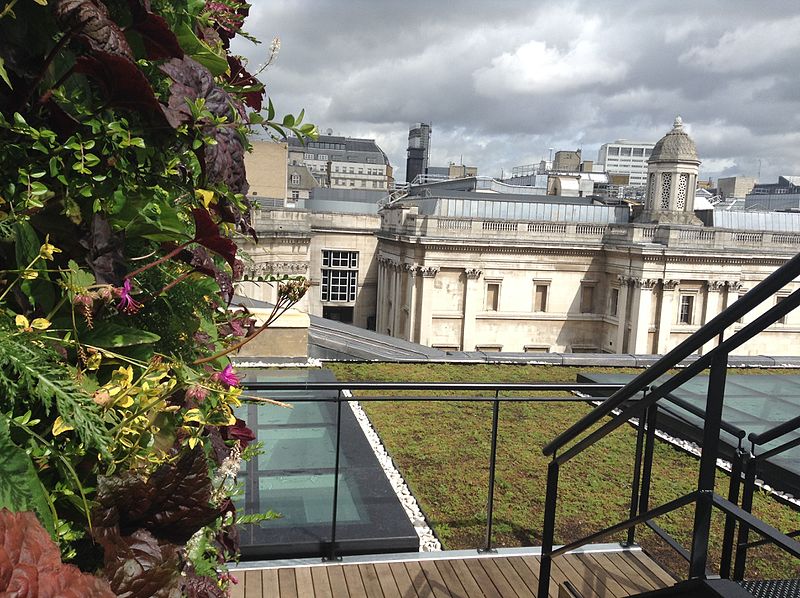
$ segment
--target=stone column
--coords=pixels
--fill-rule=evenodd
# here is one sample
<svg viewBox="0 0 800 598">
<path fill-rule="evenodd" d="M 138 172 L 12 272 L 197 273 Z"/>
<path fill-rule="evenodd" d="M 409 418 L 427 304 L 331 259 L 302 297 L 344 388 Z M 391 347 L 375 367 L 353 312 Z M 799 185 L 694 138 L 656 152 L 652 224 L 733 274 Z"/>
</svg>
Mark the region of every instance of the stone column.
<svg viewBox="0 0 800 598">
<path fill-rule="evenodd" d="M 402 338 L 402 330 L 400 330 L 400 319 L 402 311 L 402 299 L 401 295 L 402 285 L 402 277 L 403 275 L 401 263 L 392 263 L 393 291 L 393 303 L 392 326 L 392 336 L 396 338 Z"/>
<path fill-rule="evenodd" d="M 675 290 L 678 286 L 679 280 L 672 280 L 666 279 L 662 281 L 662 288 L 660 310 L 660 316 L 658 324 L 657 345 L 657 353 L 663 355 L 669 351 L 669 341 L 672 323 L 677 319 L 674 316 L 674 300 Z"/>
<path fill-rule="evenodd" d="M 632 337 L 629 342 L 629 352 L 635 354 L 647 354 L 651 352 L 651 348 L 648 345 L 648 340 L 652 306 L 652 291 L 657 281 L 654 279 L 634 279 L 634 310 L 632 313 L 632 318 L 631 327 Z"/>
<path fill-rule="evenodd" d="M 704 307 L 703 319 L 702 324 L 704 325 L 716 316 L 720 312 L 722 296 L 722 292 L 725 287 L 725 281 L 708 281 L 706 288 L 706 299 Z M 701 354 L 705 354 L 718 345 L 718 337 L 716 337 L 701 347 Z"/>
<path fill-rule="evenodd" d="M 407 273 L 406 278 L 406 282 L 407 286 L 406 291 L 407 315 L 406 322 L 405 334 L 404 338 L 410 341 L 414 341 L 414 326 L 416 313 L 416 279 L 419 266 L 415 264 L 404 264 L 404 269 Z"/>
<path fill-rule="evenodd" d="M 737 281 L 726 281 L 725 284 L 727 288 L 727 296 L 726 303 L 725 307 L 727 308 L 739 299 L 739 293 L 743 286 L 741 282 Z M 748 315 L 745 315 L 742 319 L 741 323 L 746 325 L 747 321 Z"/>
<path fill-rule="evenodd" d="M 479 280 L 481 276 L 481 270 L 472 268 L 465 270 L 466 281 L 465 288 L 462 327 L 462 351 L 474 351 L 476 346 L 475 332 L 477 311 L 480 311 L 482 296 Z"/>
<path fill-rule="evenodd" d="M 627 327 L 627 318 L 629 291 L 631 279 L 626 276 L 618 275 L 618 279 L 620 286 L 620 294 L 617 311 L 618 325 L 615 348 L 617 353 L 622 353 L 624 349 L 624 344 L 625 334 Z"/>
<path fill-rule="evenodd" d="M 385 300 L 384 297 L 386 291 L 384 277 L 384 264 L 385 258 L 379 256 L 377 259 L 378 266 L 376 300 L 376 323 L 375 328 L 378 333 L 382 333 L 383 321 L 383 312 Z"/>
<path fill-rule="evenodd" d="M 418 342 L 423 345 L 430 346 L 431 331 L 432 325 L 432 309 L 434 290 L 434 279 L 439 270 L 439 267 L 421 266 L 419 270 L 422 276 L 422 282 L 419 323 L 419 335 Z"/>
</svg>

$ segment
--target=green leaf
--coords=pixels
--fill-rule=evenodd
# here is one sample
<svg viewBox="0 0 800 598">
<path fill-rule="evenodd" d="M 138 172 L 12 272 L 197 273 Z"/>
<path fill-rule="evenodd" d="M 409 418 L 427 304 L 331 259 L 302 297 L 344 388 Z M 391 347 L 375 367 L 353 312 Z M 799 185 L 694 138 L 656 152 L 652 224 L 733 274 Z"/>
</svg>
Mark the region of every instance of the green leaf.
<svg viewBox="0 0 800 598">
<path fill-rule="evenodd" d="M 85 332 L 81 337 L 82 341 L 87 344 L 103 348 L 114 348 L 146 344 L 151 344 L 160 340 L 160 336 L 156 334 L 135 328 L 123 326 L 110 321 L 103 321 L 95 324 L 94 328 Z"/>
<path fill-rule="evenodd" d="M 225 73 L 228 69 L 227 59 L 217 54 L 206 44 L 197 37 L 191 27 L 187 24 L 181 24 L 177 29 L 175 33 L 182 48 L 186 53 L 199 63 L 206 67 L 215 77 Z"/>
<path fill-rule="evenodd" d="M 40 259 L 33 267 L 38 273 L 38 277 L 33 280 L 24 280 L 20 286 L 21 290 L 26 294 L 34 306 L 40 306 L 46 311 L 50 311 L 55 304 L 55 289 L 49 278 L 46 263 Z M 26 222 L 19 222 L 15 228 L 15 250 L 18 269 L 25 269 L 38 256 L 41 242 L 32 226 Z"/>
<path fill-rule="evenodd" d="M 49 506 L 49 502 L 29 455 L 12 441 L 7 418 L 3 413 L 0 417 L 0 508 L 4 507 L 14 512 L 27 511 L 35 511 L 39 519 L 51 536 L 55 538 L 55 522 Z"/>
<path fill-rule="evenodd" d="M 84 293 L 90 286 L 94 285 L 96 281 L 94 275 L 86 271 L 82 270 L 74 260 L 68 261 L 68 270 L 62 272 L 63 284 L 70 293 L 75 294 Z"/>
<path fill-rule="evenodd" d="M 4 66 L 4 58 L 0 55 L 0 78 L 7 84 L 9 88 L 13 88 L 10 81 L 6 70 Z"/>
</svg>

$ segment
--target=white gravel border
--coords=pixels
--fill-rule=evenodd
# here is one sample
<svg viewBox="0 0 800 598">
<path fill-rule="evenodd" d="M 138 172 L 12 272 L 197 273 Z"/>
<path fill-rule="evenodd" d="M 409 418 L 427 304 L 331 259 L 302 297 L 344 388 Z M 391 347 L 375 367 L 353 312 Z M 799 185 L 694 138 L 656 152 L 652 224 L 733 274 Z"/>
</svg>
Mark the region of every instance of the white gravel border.
<svg viewBox="0 0 800 598">
<path fill-rule="evenodd" d="M 420 552 L 430 552 L 443 550 L 441 544 L 434 534 L 411 491 L 387 451 L 381 440 L 358 401 L 352 399 L 349 403 L 354 415 L 374 452 L 390 483 L 420 539 Z M 352 398 L 352 392 L 343 389 L 342 394 L 348 398 Z"/>
</svg>

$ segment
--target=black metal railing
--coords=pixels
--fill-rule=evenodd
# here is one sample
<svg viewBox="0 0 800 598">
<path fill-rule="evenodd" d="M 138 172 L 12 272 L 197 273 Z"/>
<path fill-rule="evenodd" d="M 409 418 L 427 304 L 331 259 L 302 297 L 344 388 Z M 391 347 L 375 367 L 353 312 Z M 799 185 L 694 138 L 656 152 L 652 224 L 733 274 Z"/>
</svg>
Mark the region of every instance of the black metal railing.
<svg viewBox="0 0 800 598">
<path fill-rule="evenodd" d="M 729 354 L 800 305 L 800 290 L 795 291 L 725 339 L 724 334 L 729 328 L 800 275 L 799 253 L 646 370 L 545 446 L 542 453 L 552 457 L 548 470 L 538 597 L 548 598 L 552 558 L 611 534 L 627 530 L 629 543 L 635 542 L 635 526 L 645 523 L 689 561 L 689 579 L 701 579 L 707 576 L 709 540 L 712 510 L 717 508 L 724 512 L 729 523 L 724 538 L 730 546 L 723 549 L 723 564 L 729 570 L 733 541 L 733 524 L 740 523 L 735 573 L 743 571 L 745 565 L 738 560 L 746 558 L 747 534 L 751 529 L 789 553 L 800 558 L 800 544 L 792 538 L 752 516 L 745 501 L 748 492 L 747 475 L 743 500 L 744 508 L 737 506 L 738 483 L 731 481 L 728 500 L 714 493 L 717 458 L 720 452 L 720 431 L 724 430 L 738 438 L 741 454 L 744 431 L 721 421 Z M 632 418 L 639 418 L 629 519 L 562 547 L 554 548 L 554 540 L 559 471 L 562 466 Z M 703 428 L 702 449 L 696 490 L 658 507 L 649 506 L 650 479 L 658 401 L 707 368 L 710 369 Z M 695 505 L 691 547 L 687 551 L 665 531 L 651 521 L 655 518 L 690 504 Z M 719 339 L 718 345 L 685 368 L 660 383 L 656 383 L 684 360 L 714 339 Z M 789 422 L 755 438 L 762 443 L 776 438 L 794 429 Z M 741 465 L 734 465 L 733 479 L 741 478 Z M 782 446 L 797 446 L 791 440 Z M 630 401 L 641 394 L 641 400 Z"/>
<path fill-rule="evenodd" d="M 293 403 L 336 403 L 336 428 L 333 485 L 333 497 L 330 540 L 324 550 L 324 560 L 339 560 L 340 548 L 337 542 L 337 524 L 339 489 L 342 418 L 342 404 L 351 400 L 366 402 L 486 402 L 492 403 L 492 419 L 488 468 L 488 486 L 486 504 L 486 525 L 483 545 L 477 548 L 479 552 L 494 552 L 493 541 L 494 502 L 498 436 L 501 403 L 533 402 L 538 403 L 564 403 L 571 402 L 586 403 L 604 401 L 605 397 L 593 395 L 597 393 L 619 390 L 623 384 L 571 383 L 515 383 L 503 384 L 481 383 L 406 383 L 372 382 L 262 382 L 245 380 L 243 385 L 246 392 L 307 391 L 308 395 L 294 396 L 287 400 Z M 371 395 L 345 396 L 344 391 L 411 391 L 431 393 L 440 391 L 481 392 L 490 396 L 436 395 Z M 502 396 L 511 392 L 563 392 L 567 393 L 576 392 L 582 395 L 546 396 Z M 312 396 L 314 392 L 328 392 L 331 396 Z"/>
</svg>

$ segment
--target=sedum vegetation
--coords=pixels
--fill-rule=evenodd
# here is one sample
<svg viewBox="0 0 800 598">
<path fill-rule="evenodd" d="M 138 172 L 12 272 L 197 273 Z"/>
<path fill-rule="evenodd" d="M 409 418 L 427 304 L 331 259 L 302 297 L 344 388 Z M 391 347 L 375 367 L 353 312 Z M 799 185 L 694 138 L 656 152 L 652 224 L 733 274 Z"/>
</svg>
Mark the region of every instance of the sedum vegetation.
<svg viewBox="0 0 800 598">
<path fill-rule="evenodd" d="M 364 402 L 362 405 L 447 550 L 473 548 L 484 545 L 492 409 L 490 403 L 396 402 Z M 505 403 L 500 409 L 494 514 L 494 541 L 497 546 L 540 546 L 548 459 L 542 455 L 541 448 L 591 409 L 580 403 Z M 573 541 L 628 518 L 636 434 L 632 426 L 623 426 L 561 468 L 556 543 Z M 636 369 L 514 365 L 351 363 L 326 363 L 340 381 L 462 382 L 574 382 L 579 372 L 640 373 Z M 697 488 L 698 459 L 663 442 L 656 442 L 650 505 L 657 506 Z M 764 579 L 800 577 L 800 561 L 769 545 L 749 551 L 747 576 Z M 763 491 L 756 491 L 753 514 L 786 533 L 800 528 L 800 514 Z M 680 576 L 687 574 L 687 563 L 642 525 L 637 530 L 637 541 L 660 562 Z M 685 547 L 689 547 L 694 512 L 691 505 L 656 520 Z M 715 510 L 709 564 L 718 566 L 724 517 Z M 718 470 L 716 492 L 727 497 L 728 475 Z M 747 370 L 740 375 L 775 374 L 776 370 Z M 606 541 L 624 541 L 624 533 Z M 729 380 L 740 374 L 730 371 Z M 798 370 L 778 370 L 795 374 Z"/>
<path fill-rule="evenodd" d="M 240 461 L 253 453 L 252 434 L 231 412 L 240 400 L 239 380 L 227 354 L 263 330 L 245 312 L 228 310 L 243 265 L 237 254 L 236 234 L 253 236 L 243 159 L 253 127 L 263 127 L 275 135 L 315 136 L 315 128 L 290 114 L 279 120 L 262 84 L 229 49 L 234 36 L 248 36 L 242 29 L 249 6 L 241 0 L 0 0 L 0 510 L 0 593 L 12 595 L 65 595 L 58 579 L 87 573 L 98 576 L 73 587 L 74 595 L 175 596 L 225 596 L 230 582 L 223 563 L 237 557 L 236 513 L 231 500 Z M 275 317 L 305 293 L 304 280 L 281 279 Z M 264 60 L 274 59 L 275 41 Z M 19 513 L 35 513 L 36 521 Z"/>
</svg>

